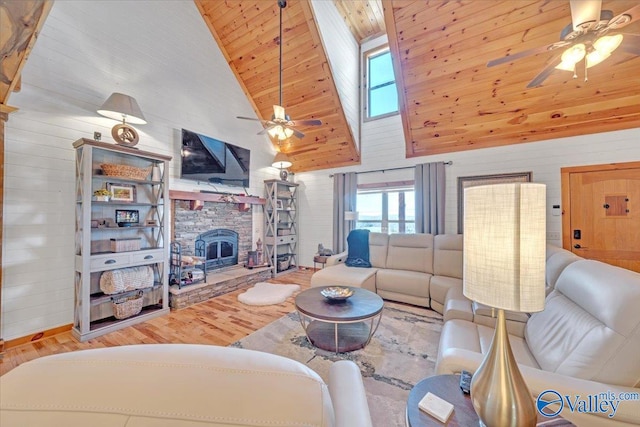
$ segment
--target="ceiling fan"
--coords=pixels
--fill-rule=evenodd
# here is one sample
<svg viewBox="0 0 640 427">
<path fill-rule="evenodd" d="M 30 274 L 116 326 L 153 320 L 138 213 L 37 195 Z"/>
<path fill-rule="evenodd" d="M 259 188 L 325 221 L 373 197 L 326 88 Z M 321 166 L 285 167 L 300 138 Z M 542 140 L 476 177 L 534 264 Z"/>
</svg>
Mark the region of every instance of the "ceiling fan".
<svg viewBox="0 0 640 427">
<path fill-rule="evenodd" d="M 577 79 L 577 65 L 580 61 L 584 62 L 585 81 L 587 81 L 587 69 L 598 64 L 606 59 L 619 47 L 625 52 L 635 55 L 640 55 L 640 34 L 608 34 L 640 19 L 640 4 L 616 16 L 609 10 L 601 10 L 602 0 L 570 0 L 572 23 L 568 24 L 561 32 L 560 41 L 544 46 L 527 50 L 487 62 L 487 68 L 544 52 L 565 48 L 563 52 L 554 57 L 548 66 L 541 71 L 526 87 L 530 88 L 540 86 L 555 69 L 572 71 Z"/>
<path fill-rule="evenodd" d="M 277 2 L 280 9 L 279 36 L 279 105 L 273 105 L 273 114 L 270 120 L 264 120 L 248 117 L 236 116 L 240 119 L 259 121 L 263 124 L 264 128 L 258 135 L 268 133 L 272 138 L 277 139 L 279 143 L 293 136 L 299 138 L 303 138 L 304 134 L 293 127 L 295 126 L 316 126 L 322 124 L 321 120 L 314 119 L 304 120 L 291 120 L 290 116 L 286 114 L 285 110 L 283 106 L 282 91 L 282 20 L 283 10 L 287 5 L 286 0 L 278 0 Z"/>
</svg>

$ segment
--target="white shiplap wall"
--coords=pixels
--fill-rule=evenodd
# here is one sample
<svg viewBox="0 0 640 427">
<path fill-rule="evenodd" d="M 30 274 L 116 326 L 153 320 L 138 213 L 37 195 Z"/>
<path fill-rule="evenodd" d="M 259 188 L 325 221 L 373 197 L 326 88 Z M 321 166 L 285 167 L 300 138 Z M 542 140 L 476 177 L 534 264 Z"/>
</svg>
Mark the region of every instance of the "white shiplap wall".
<svg viewBox="0 0 640 427">
<path fill-rule="evenodd" d="M 92 139 L 94 130 L 102 132 L 103 141 L 110 141 L 110 129 L 116 122 L 98 115 L 95 111 L 113 91 L 123 92 L 137 98 L 149 124 L 136 126 L 140 134 L 139 148 L 173 156 L 171 167 L 171 189 L 198 189 L 197 184 L 179 180 L 180 129 L 184 128 L 251 149 L 251 195 L 263 195 L 263 180 L 276 177 L 278 172 L 269 166 L 275 152 L 266 137 L 255 135 L 261 128 L 259 124 L 235 119 L 237 115 L 256 116 L 192 1 L 57 1 L 54 5 L 23 71 L 21 92 L 12 94 L 9 104 L 21 109 L 10 115 L 5 134 L 5 181 L 3 259 L 4 277 L 1 336 L 8 340 L 70 323 L 73 319 L 74 190 L 75 178 L 73 141 L 83 137 Z M 254 208 L 254 242 L 262 233 L 262 209 Z M 240 192 L 236 189 L 218 186 L 219 191 Z"/>
<path fill-rule="evenodd" d="M 312 0 L 311 3 L 318 27 L 331 68 L 344 113 L 357 146 L 359 146 L 360 130 L 360 100 L 359 88 L 360 70 L 359 45 L 332 1 L 320 0 Z"/>
</svg>

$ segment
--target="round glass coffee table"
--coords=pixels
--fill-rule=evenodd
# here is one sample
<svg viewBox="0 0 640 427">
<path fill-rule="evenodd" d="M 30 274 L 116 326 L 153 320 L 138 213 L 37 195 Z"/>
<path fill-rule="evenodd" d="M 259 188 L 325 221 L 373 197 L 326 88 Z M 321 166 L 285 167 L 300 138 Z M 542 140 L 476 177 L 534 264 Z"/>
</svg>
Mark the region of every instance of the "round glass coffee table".
<svg viewBox="0 0 640 427">
<path fill-rule="evenodd" d="M 324 297 L 321 292 L 325 287 L 315 287 L 302 292 L 295 298 L 295 306 L 299 314 L 301 324 L 310 343 L 319 348 L 330 351 L 345 352 L 357 350 L 365 347 L 370 341 L 380 322 L 384 303 L 381 297 L 370 291 L 361 288 L 351 287 L 354 292 L 352 296 L 344 300 L 331 300 Z"/>
</svg>

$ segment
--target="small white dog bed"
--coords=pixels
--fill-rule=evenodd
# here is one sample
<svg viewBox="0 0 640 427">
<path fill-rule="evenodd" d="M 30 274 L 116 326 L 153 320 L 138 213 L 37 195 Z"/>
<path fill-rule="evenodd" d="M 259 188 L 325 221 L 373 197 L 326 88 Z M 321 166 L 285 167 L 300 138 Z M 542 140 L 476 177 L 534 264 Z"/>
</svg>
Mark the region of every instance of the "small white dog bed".
<svg viewBox="0 0 640 427">
<path fill-rule="evenodd" d="M 238 301 L 245 304 L 258 306 L 278 304 L 284 302 L 287 298 L 300 289 L 300 286 L 296 284 L 278 284 L 263 282 L 257 282 L 254 286 L 243 293 L 238 295 Z"/>
</svg>

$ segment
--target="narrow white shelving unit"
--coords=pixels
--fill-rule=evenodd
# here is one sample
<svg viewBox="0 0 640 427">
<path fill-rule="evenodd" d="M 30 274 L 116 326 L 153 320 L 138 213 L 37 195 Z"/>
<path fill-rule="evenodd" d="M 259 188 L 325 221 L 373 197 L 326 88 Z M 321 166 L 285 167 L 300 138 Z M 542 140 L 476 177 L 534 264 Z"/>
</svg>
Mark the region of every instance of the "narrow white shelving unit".
<svg viewBox="0 0 640 427">
<path fill-rule="evenodd" d="M 274 275 L 276 276 L 285 272 L 296 270 L 298 263 L 297 259 L 298 241 L 298 184 L 280 180 L 265 180 L 265 187 L 265 234 L 264 238 L 265 252 L 269 265 L 273 266 Z"/>
</svg>

